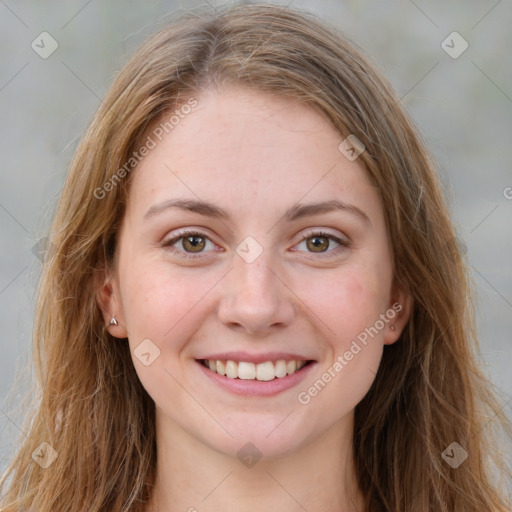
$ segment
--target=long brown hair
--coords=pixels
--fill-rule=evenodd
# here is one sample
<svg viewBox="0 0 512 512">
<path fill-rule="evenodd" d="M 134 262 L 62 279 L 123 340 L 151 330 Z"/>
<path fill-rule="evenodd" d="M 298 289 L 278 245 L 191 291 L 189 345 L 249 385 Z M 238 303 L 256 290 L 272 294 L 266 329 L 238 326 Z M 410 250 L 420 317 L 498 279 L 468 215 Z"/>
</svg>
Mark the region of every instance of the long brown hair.
<svg viewBox="0 0 512 512">
<path fill-rule="evenodd" d="M 366 511 L 508 512 L 510 505 L 499 489 L 495 471 L 510 478 L 492 433 L 500 426 L 510 436 L 510 428 L 490 383 L 478 369 L 479 348 L 476 336 L 468 276 L 432 158 L 390 85 L 351 41 L 309 13 L 264 4 L 231 6 L 216 13 L 196 11 L 181 17 L 147 41 L 117 77 L 79 145 L 68 174 L 50 236 L 54 251 L 48 255 L 39 291 L 33 339 L 34 366 L 37 370 L 36 399 L 23 427 L 28 434 L 0 482 L 1 489 L 12 476 L 0 506 L 3 512 L 30 510 L 41 512 L 116 511 L 141 512 L 150 498 L 157 458 L 154 404 L 137 377 L 127 343 L 112 338 L 105 329 L 97 302 L 94 275 L 114 262 L 117 232 L 125 210 L 134 164 L 125 165 L 141 145 L 146 127 L 200 95 L 207 86 L 233 84 L 301 100 L 327 117 L 342 139 L 353 133 L 366 147 L 359 158 L 380 193 L 393 252 L 395 277 L 414 297 L 411 317 L 398 343 L 386 346 L 374 384 L 355 410 L 354 449 L 358 482 L 365 497 Z M 455 468 L 446 459 L 462 449 L 468 458 Z M 37 456 L 51 465 L 36 463 Z"/>
</svg>

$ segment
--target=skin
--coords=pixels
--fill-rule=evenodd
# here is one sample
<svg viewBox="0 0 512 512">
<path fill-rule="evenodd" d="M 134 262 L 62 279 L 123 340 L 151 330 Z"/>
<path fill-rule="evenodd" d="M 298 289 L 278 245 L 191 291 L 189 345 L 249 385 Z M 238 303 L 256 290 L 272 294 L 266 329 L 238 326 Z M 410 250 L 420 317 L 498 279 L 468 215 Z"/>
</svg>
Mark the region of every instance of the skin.
<svg viewBox="0 0 512 512">
<path fill-rule="evenodd" d="M 318 112 L 293 100 L 232 86 L 223 90 L 209 89 L 198 97 L 199 104 L 140 163 L 134 174 L 116 256 L 116 265 L 98 293 L 106 324 L 114 313 L 119 324 L 108 329 L 117 338 L 128 337 L 136 373 L 156 405 L 158 464 L 152 511 L 216 511 L 229 509 L 244 511 L 362 511 L 361 495 L 356 482 L 352 456 L 354 409 L 370 388 L 379 366 L 384 345 L 397 342 L 411 309 L 404 291 L 394 286 L 391 251 L 379 197 L 359 160 L 349 161 L 337 148 L 343 139 Z M 241 350 L 257 354 L 268 351 L 287 351 L 318 361 L 311 374 L 301 384 L 272 397 L 240 397 L 220 388 L 204 375 L 196 360 L 216 351 Z M 298 393 L 306 390 L 350 348 L 352 341 L 398 301 L 404 307 L 306 406 L 297 400 Z M 144 220 L 144 214 L 154 205 L 177 198 L 208 201 L 230 212 L 230 219 L 216 219 L 194 212 L 168 208 Z M 284 211 L 295 205 L 335 199 L 358 207 L 369 219 L 344 210 L 311 215 L 292 221 L 283 220 Z M 192 248 L 181 239 L 167 247 L 162 244 L 180 234 L 184 227 L 204 233 L 204 247 L 195 260 L 184 257 Z M 249 264 L 235 252 L 239 244 L 250 235 L 264 251 Z M 147 338 L 161 351 L 160 355 L 147 367 L 132 352 Z M 253 467 L 246 467 L 236 454 L 249 441 L 264 455 Z M 346 247 L 329 238 L 316 239 L 309 233 L 321 230 L 349 243 Z"/>
</svg>

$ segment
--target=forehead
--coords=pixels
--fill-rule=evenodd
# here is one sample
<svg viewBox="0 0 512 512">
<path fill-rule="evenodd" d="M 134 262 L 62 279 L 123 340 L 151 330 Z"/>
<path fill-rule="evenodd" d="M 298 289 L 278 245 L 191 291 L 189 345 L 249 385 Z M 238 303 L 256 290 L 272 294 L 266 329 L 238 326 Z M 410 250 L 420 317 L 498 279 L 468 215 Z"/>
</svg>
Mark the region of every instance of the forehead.
<svg viewBox="0 0 512 512">
<path fill-rule="evenodd" d="M 155 146 L 143 159 L 134 172 L 128 207 L 133 210 L 143 208 L 155 202 L 178 197 L 190 197 L 213 200 L 225 208 L 264 214 L 279 206 L 285 208 L 302 199 L 310 201 L 340 198 L 346 201 L 375 202 L 377 197 L 364 168 L 357 160 L 350 161 L 337 149 L 343 138 L 329 123 L 326 118 L 310 107 L 296 100 L 245 88 L 231 87 L 221 90 L 211 89 L 196 97 L 197 105 L 165 133 L 159 120 L 147 130 L 144 141 L 148 135 L 155 141 Z"/>
</svg>

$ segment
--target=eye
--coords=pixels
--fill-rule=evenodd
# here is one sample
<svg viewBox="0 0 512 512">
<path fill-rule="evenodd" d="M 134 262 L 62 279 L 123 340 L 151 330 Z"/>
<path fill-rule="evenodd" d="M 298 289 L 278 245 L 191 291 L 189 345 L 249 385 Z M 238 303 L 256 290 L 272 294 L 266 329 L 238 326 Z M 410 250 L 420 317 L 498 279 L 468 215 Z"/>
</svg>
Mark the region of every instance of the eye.
<svg viewBox="0 0 512 512">
<path fill-rule="evenodd" d="M 207 235 L 199 231 L 185 231 L 178 234 L 162 243 L 162 247 L 168 247 L 177 252 L 182 256 L 186 258 L 191 258 L 200 257 L 205 253 L 215 250 L 216 246 Z M 332 234 L 322 231 L 313 231 L 304 234 L 301 240 L 297 246 L 300 249 L 301 244 L 306 246 L 306 252 L 331 255 L 331 253 L 335 254 L 344 248 L 349 246 L 349 242 Z M 210 243 L 210 251 L 206 250 Z M 332 247 L 333 243 L 337 246 Z"/>
<path fill-rule="evenodd" d="M 181 253 L 186 257 L 194 257 L 194 254 L 200 254 L 207 251 L 203 250 L 210 244 L 215 251 L 215 244 L 203 233 L 195 231 L 187 231 L 178 234 L 172 238 L 167 240 L 162 243 L 162 246 L 171 248 Z"/>
<path fill-rule="evenodd" d="M 349 243 L 347 241 L 328 233 L 321 231 L 316 232 L 310 232 L 305 234 L 297 247 L 299 247 L 304 244 L 309 252 L 316 253 L 331 253 L 338 252 L 338 249 L 344 247 L 348 247 Z M 333 243 L 338 245 L 329 250 Z"/>
</svg>

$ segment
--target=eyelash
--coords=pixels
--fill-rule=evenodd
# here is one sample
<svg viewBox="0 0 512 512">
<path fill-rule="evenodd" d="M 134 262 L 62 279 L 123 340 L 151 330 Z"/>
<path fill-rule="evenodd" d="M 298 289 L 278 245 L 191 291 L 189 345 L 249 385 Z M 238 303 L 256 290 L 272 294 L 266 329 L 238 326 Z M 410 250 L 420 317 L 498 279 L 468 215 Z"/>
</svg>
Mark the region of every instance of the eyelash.
<svg viewBox="0 0 512 512">
<path fill-rule="evenodd" d="M 181 256 L 187 259 L 197 259 L 203 257 L 204 252 L 200 252 L 195 254 L 173 248 L 172 245 L 181 240 L 189 236 L 198 236 L 211 241 L 211 239 L 205 234 L 199 231 L 194 231 L 190 230 L 179 233 L 171 239 L 167 240 L 162 243 L 162 247 L 168 247 L 175 250 L 181 254 Z M 339 244 L 339 247 L 324 253 L 315 253 L 322 257 L 329 257 L 340 248 L 347 248 L 350 246 L 349 242 L 324 231 L 320 230 L 321 231 L 312 231 L 305 233 L 297 245 L 308 239 L 317 237 L 318 238 L 324 237 Z M 308 254 L 315 254 L 313 251 Z"/>
</svg>

